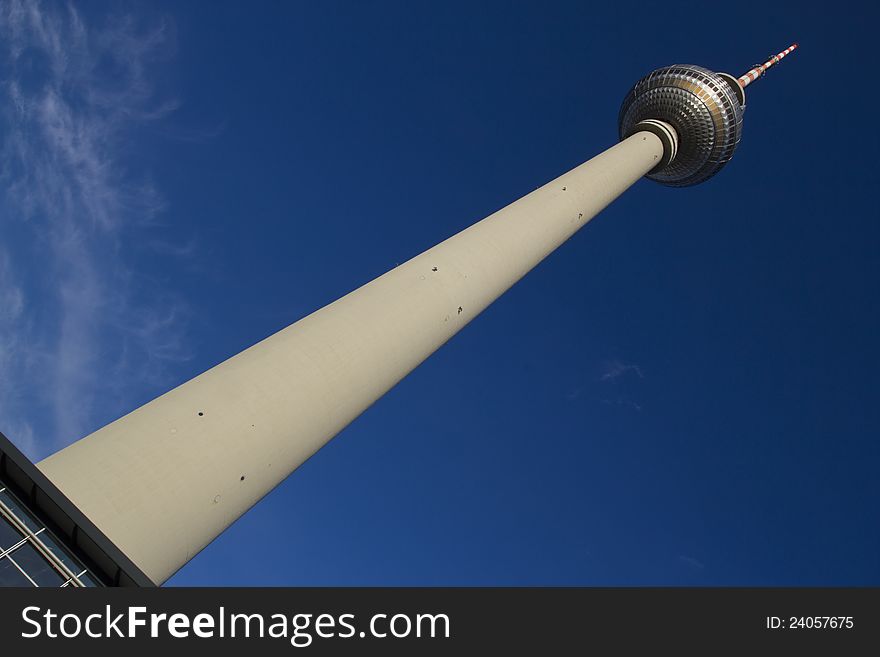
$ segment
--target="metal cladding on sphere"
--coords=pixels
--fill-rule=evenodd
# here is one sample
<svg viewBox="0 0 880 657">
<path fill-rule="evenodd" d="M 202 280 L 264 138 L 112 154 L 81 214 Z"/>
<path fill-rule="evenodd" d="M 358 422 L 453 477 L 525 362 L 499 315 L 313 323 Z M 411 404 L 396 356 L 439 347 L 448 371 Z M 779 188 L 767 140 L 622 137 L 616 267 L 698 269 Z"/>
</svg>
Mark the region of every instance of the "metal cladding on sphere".
<svg viewBox="0 0 880 657">
<path fill-rule="evenodd" d="M 674 65 L 658 69 L 639 80 L 624 99 L 619 115 L 619 132 L 621 140 L 644 128 L 636 126 L 647 120 L 658 120 L 666 122 L 674 128 L 678 137 L 678 151 L 670 163 L 649 173 L 647 177 L 663 184 L 673 186 L 687 186 L 700 183 L 715 175 L 732 157 L 741 136 L 744 104 L 743 89 L 735 89 L 731 76 L 725 76 L 696 65 Z"/>
</svg>

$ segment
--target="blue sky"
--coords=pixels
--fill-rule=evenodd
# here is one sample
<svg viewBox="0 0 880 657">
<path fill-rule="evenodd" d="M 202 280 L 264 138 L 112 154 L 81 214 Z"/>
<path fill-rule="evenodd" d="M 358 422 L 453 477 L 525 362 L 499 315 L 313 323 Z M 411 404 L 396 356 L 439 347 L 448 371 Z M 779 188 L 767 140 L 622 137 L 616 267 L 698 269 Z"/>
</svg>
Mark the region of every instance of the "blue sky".
<svg viewBox="0 0 880 657">
<path fill-rule="evenodd" d="M 369 280 L 615 143 L 618 103 L 637 78 L 660 65 L 691 62 L 738 75 L 796 40 L 802 47 L 749 89 L 743 143 L 725 171 L 699 187 L 673 190 L 642 180 L 280 486 L 172 579 L 175 585 L 769 585 L 880 584 L 878 333 L 877 135 L 869 113 L 878 102 L 871 48 L 878 10 L 867 3 L 749 3 L 675 3 L 483 2 L 43 3 L 1 2 L 0 35 L 0 429 L 35 459 L 46 456 Z"/>
</svg>

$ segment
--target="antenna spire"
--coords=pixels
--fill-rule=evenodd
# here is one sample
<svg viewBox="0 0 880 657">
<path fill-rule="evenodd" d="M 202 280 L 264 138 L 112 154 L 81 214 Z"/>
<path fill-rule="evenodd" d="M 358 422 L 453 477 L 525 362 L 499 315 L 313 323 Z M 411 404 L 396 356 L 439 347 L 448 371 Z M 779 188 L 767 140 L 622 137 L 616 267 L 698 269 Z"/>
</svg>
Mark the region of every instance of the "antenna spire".
<svg viewBox="0 0 880 657">
<path fill-rule="evenodd" d="M 757 79 L 764 75 L 765 71 L 797 48 L 799 44 L 795 43 L 783 51 L 771 57 L 763 64 L 753 68 L 745 74 L 738 78 L 739 84 L 744 88 Z"/>
</svg>

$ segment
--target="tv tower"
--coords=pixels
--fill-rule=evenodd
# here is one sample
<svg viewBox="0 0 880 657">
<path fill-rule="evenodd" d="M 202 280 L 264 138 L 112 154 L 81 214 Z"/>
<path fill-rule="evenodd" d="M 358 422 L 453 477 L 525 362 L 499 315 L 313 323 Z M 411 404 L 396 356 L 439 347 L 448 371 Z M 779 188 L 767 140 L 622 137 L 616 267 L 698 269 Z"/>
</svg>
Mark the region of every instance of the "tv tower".
<svg viewBox="0 0 880 657">
<path fill-rule="evenodd" d="M 742 134 L 745 88 L 796 48 L 795 44 L 738 78 L 694 65 L 662 67 L 639 80 L 625 97 L 619 115 L 619 143 L 434 247 L 40 462 L 38 468 L 149 580 L 161 584 L 340 431 L 643 175 L 668 186 L 691 186 L 714 176 L 732 157 Z"/>
</svg>

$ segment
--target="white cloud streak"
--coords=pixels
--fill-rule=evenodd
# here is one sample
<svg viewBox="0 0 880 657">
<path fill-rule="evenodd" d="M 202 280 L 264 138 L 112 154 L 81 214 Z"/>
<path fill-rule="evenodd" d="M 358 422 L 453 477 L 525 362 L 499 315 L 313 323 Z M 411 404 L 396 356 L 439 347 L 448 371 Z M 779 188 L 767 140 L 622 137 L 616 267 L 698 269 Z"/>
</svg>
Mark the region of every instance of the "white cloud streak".
<svg viewBox="0 0 880 657">
<path fill-rule="evenodd" d="M 600 379 L 602 381 L 614 382 L 628 375 L 633 375 L 641 379 L 645 378 L 642 370 L 638 365 L 625 363 L 618 360 L 613 360 L 605 364 Z"/>
<path fill-rule="evenodd" d="M 139 174 L 127 141 L 136 129 L 166 117 L 176 106 L 173 101 L 157 101 L 149 77 L 151 63 L 165 56 L 172 45 L 168 22 L 144 29 L 130 16 L 121 16 L 96 30 L 86 24 L 74 6 L 14 0 L 0 4 L 0 331 L 0 428 L 33 457 L 41 457 L 84 435 L 125 409 L 124 397 L 133 386 L 161 378 L 169 362 L 187 357 L 184 336 L 186 305 L 144 279 L 130 263 L 132 244 L 163 208 L 163 201 L 145 174 Z"/>
</svg>

